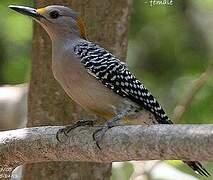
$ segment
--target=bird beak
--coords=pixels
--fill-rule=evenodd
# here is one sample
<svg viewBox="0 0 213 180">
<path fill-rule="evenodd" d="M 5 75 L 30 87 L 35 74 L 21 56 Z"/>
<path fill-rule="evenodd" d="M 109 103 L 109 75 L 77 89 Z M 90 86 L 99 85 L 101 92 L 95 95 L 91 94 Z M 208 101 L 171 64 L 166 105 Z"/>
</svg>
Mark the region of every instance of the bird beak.
<svg viewBox="0 0 213 180">
<path fill-rule="evenodd" d="M 26 15 L 34 18 L 38 20 L 43 17 L 42 15 L 38 13 L 36 9 L 28 7 L 22 6 L 18 6 L 10 5 L 9 8 L 11 8 L 11 9 L 20 13 L 24 15 Z"/>
</svg>

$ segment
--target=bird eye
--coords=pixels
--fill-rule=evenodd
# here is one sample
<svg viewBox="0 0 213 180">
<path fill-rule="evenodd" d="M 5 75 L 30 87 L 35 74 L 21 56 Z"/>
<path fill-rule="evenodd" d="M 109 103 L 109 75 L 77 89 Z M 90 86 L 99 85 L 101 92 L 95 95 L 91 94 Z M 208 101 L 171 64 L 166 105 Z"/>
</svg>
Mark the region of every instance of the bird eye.
<svg viewBox="0 0 213 180">
<path fill-rule="evenodd" d="M 57 19 L 60 15 L 58 11 L 51 11 L 49 14 L 52 19 Z"/>
</svg>

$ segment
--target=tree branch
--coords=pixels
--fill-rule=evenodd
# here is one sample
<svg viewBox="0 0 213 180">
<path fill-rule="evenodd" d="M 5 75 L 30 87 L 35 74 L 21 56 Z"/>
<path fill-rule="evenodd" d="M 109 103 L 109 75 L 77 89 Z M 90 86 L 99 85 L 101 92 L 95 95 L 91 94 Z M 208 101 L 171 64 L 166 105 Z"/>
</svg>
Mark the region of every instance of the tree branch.
<svg viewBox="0 0 213 180">
<path fill-rule="evenodd" d="M 0 167 L 14 167 L 28 163 L 42 162 L 47 161 L 81 161 L 98 162 L 103 163 L 117 161 L 140 160 L 152 160 L 157 159 L 166 160 L 170 159 L 193 160 L 213 160 L 213 125 L 154 125 L 146 126 L 139 125 L 135 126 L 125 126 L 115 127 L 109 130 L 104 137 L 101 143 L 102 150 L 100 151 L 96 146 L 92 138 L 92 134 L 97 127 L 91 128 L 78 128 L 72 131 L 69 137 L 61 137 L 63 142 L 57 142 L 55 135 L 58 130 L 64 127 L 38 127 L 21 129 L 2 132 L 0 134 Z"/>
<path fill-rule="evenodd" d="M 200 75 L 200 76 L 194 83 L 188 92 L 189 93 L 185 96 L 180 104 L 176 106 L 173 112 L 173 122 L 177 123 L 183 116 L 191 104 L 194 98 L 204 86 L 209 78 L 213 72 L 213 63 L 210 63 L 205 72 Z"/>
</svg>

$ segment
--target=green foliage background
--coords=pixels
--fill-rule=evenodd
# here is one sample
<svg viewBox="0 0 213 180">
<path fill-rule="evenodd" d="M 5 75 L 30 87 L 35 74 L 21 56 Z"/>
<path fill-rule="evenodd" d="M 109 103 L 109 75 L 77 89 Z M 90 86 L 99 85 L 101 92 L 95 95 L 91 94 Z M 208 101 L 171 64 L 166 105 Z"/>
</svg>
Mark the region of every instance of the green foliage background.
<svg viewBox="0 0 213 180">
<path fill-rule="evenodd" d="M 32 1 L 26 0 L 4 0 L 0 2 L 0 25 L 1 23 L 0 39 L 0 84 L 16 84 L 26 82 L 29 80 L 30 72 L 31 46 L 32 34 L 32 23 L 30 19 L 13 12 L 8 9 L 8 5 L 13 4 L 20 4 L 32 6 Z"/>
<path fill-rule="evenodd" d="M 165 108 L 171 117 L 175 106 L 184 99 L 185 95 L 190 91 L 190 88 L 194 82 L 205 70 L 212 61 L 213 40 L 210 32 L 213 28 L 213 13 L 207 13 L 213 11 L 213 1 L 209 0 L 204 1 L 200 0 L 192 1 L 187 0 L 175 2 L 172 6 L 150 6 L 149 1 L 141 0 L 134 0 L 129 36 L 128 63 L 130 68 L 137 76 L 154 94 Z M 16 84 L 28 82 L 30 77 L 31 52 L 32 32 L 32 23 L 30 19 L 13 12 L 6 7 L 11 4 L 26 5 L 32 6 L 32 0 L 10 0 L 8 1 L 2 0 L 0 4 L 0 22 L 1 26 L 0 37 L 0 84 Z M 187 112 L 180 121 L 180 123 L 213 123 L 213 79 L 211 74 L 208 81 L 194 99 Z M 172 164 L 186 172 L 195 175 L 188 168 L 175 161 Z M 212 163 L 206 163 L 207 169 L 213 173 L 213 167 Z M 124 168 L 126 172 L 131 172 L 132 166 L 128 163 Z M 198 17 L 201 19 L 196 21 L 191 17 Z M 208 28 L 204 27 L 207 20 Z M 205 17 L 201 15 L 205 12 Z"/>
</svg>

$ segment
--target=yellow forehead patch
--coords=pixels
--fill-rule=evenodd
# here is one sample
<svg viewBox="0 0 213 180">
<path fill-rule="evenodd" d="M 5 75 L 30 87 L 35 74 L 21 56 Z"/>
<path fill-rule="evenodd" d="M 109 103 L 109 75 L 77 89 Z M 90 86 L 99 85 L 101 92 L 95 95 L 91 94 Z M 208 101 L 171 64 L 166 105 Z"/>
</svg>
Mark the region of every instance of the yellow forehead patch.
<svg viewBox="0 0 213 180">
<path fill-rule="evenodd" d="M 45 14 L 47 12 L 46 8 L 40 8 L 36 10 L 39 14 Z"/>
</svg>

